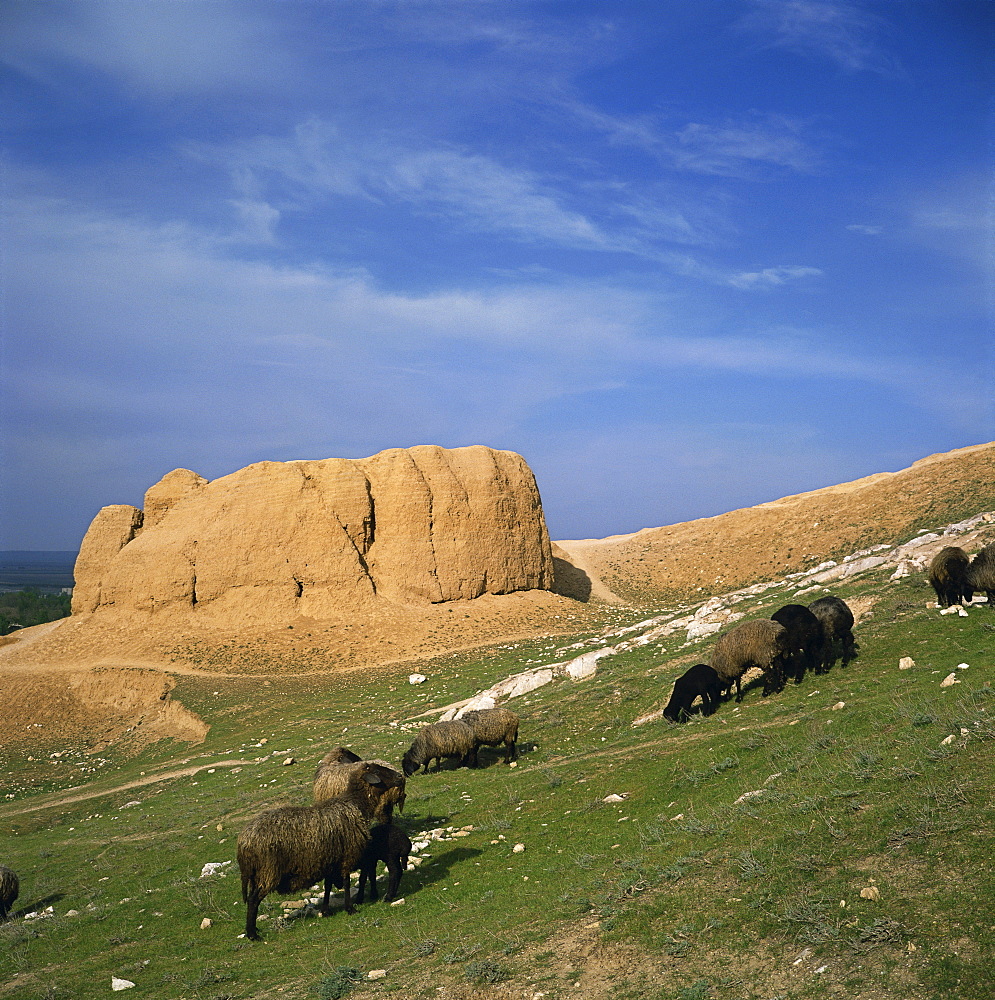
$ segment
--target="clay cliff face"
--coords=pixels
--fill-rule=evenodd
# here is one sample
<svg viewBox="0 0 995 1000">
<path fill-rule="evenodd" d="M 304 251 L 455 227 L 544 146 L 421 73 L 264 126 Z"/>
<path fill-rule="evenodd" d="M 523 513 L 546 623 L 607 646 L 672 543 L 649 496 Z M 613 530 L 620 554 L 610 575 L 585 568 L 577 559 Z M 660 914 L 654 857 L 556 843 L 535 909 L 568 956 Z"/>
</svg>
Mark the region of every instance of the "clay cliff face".
<svg viewBox="0 0 995 1000">
<path fill-rule="evenodd" d="M 77 564 L 72 613 L 177 611 L 199 616 L 233 616 L 275 621 L 298 615 L 316 618 L 381 598 L 403 604 L 432 604 L 524 590 L 547 590 L 553 587 L 553 559 L 535 479 L 520 455 L 479 446 L 450 450 L 431 445 L 391 450 L 366 459 L 258 463 L 210 483 L 189 470 L 174 470 L 146 492 L 144 512 L 128 506 L 106 507 L 98 513 L 84 539 Z"/>
</svg>

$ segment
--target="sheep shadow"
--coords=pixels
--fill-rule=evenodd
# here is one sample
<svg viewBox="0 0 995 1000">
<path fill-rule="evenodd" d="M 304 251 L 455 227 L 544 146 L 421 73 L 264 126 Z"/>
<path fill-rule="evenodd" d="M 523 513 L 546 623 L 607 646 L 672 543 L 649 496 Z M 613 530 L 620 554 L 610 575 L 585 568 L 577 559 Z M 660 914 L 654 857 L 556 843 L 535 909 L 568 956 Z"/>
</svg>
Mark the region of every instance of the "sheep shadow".
<svg viewBox="0 0 995 1000">
<path fill-rule="evenodd" d="M 11 921 L 17 919 L 21 919 L 30 913 L 43 911 L 48 905 L 53 905 L 65 898 L 65 893 L 53 893 L 21 908 L 8 912 L 7 921 Z"/>
<path fill-rule="evenodd" d="M 447 879 L 454 867 L 477 858 L 483 853 L 482 849 L 461 846 L 450 848 L 441 854 L 434 855 L 413 870 L 402 873 L 400 896 L 407 896 Z M 434 846 L 440 842 L 433 842 Z"/>
</svg>

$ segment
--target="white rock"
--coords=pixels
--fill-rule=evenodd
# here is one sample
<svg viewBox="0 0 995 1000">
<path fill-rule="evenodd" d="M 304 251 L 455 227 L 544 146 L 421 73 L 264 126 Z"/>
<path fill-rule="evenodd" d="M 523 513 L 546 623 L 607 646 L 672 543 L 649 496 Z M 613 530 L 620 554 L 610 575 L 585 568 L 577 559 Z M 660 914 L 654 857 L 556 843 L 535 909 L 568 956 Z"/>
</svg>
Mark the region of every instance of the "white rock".
<svg viewBox="0 0 995 1000">
<path fill-rule="evenodd" d="M 954 685 L 960 683 L 959 679 L 953 671 L 941 681 L 940 686 L 942 688 L 946 688 Z"/>
<path fill-rule="evenodd" d="M 523 843 L 516 843 L 513 848 L 513 853 L 522 853 L 527 849 Z"/>
<path fill-rule="evenodd" d="M 734 803 L 734 805 L 738 805 L 750 800 L 751 799 L 765 794 L 765 789 L 761 789 L 759 790 L 749 791 L 742 794 Z"/>
<path fill-rule="evenodd" d="M 860 897 L 866 899 L 876 901 L 880 900 L 880 890 L 875 886 L 869 886 L 871 887 L 866 887 L 860 890 Z"/>
<path fill-rule="evenodd" d="M 232 860 L 218 863 L 205 863 L 202 869 L 200 876 L 202 878 L 215 875 L 226 875 L 224 869 L 232 864 Z"/>
<path fill-rule="evenodd" d="M 966 663 L 961 663 L 957 665 L 957 669 L 960 670 L 964 670 L 969 669 L 969 665 Z"/>
<path fill-rule="evenodd" d="M 597 671 L 597 663 L 599 659 L 614 653 L 614 649 L 607 647 L 583 654 L 564 665 L 563 672 L 573 680 L 581 680 L 593 676 Z"/>
<path fill-rule="evenodd" d="M 956 614 L 960 611 L 962 612 L 963 610 L 960 605 L 952 605 L 948 607 L 940 610 L 940 615 L 949 615 Z"/>
<path fill-rule="evenodd" d="M 941 741 L 941 745 L 948 745 L 954 742 L 956 738 L 955 735 L 952 734 L 947 737 Z"/>
<path fill-rule="evenodd" d="M 123 809 L 141 805 L 142 804 L 140 800 L 133 800 L 124 804 L 121 808 Z"/>
<path fill-rule="evenodd" d="M 70 909 L 64 914 L 68 917 L 73 917 L 79 915 L 79 911 L 75 909 Z"/>
<path fill-rule="evenodd" d="M 837 711 L 843 709 L 845 706 L 845 702 L 839 701 L 832 706 L 832 711 Z"/>
<path fill-rule="evenodd" d="M 124 979 L 122 979 L 112 976 L 111 983 L 111 987 L 113 991 L 120 991 L 132 988 L 136 985 L 134 982 Z"/>
<path fill-rule="evenodd" d="M 616 793 L 612 793 L 605 797 L 601 800 L 606 803 L 615 803 L 624 801 L 628 797 L 629 793 L 618 794 Z"/>
<path fill-rule="evenodd" d="M 210 918 L 204 917 L 200 924 L 200 929 L 203 930 L 210 928 L 214 922 Z"/>
<path fill-rule="evenodd" d="M 915 661 L 910 656 L 905 656 L 899 659 L 899 669 L 902 670 L 912 669 L 915 665 Z"/>
<path fill-rule="evenodd" d="M 427 676 L 419 673 L 411 673 L 408 678 L 409 684 L 414 685 L 421 684 L 427 681 Z"/>
<path fill-rule="evenodd" d="M 390 906 L 400 906 L 405 904 L 405 898 L 401 898 L 391 902 Z"/>
<path fill-rule="evenodd" d="M 957 608 L 958 615 L 962 617 L 969 617 L 968 613 L 962 606 L 958 605 Z"/>
<path fill-rule="evenodd" d="M 367 979 L 374 980 L 384 978 L 387 974 L 387 970 L 383 969 L 378 969 L 376 970 L 371 970 L 368 974 Z"/>
<path fill-rule="evenodd" d="M 291 757 L 287 757 L 283 762 L 283 766 L 289 766 L 295 764 L 295 758 Z"/>
</svg>

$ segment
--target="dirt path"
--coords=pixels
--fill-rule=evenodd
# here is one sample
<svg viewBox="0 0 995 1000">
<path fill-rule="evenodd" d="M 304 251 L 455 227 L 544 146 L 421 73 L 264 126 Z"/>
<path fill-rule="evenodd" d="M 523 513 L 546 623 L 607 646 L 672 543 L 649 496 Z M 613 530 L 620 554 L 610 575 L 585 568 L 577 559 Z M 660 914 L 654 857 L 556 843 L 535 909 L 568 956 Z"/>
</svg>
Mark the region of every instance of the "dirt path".
<svg viewBox="0 0 995 1000">
<path fill-rule="evenodd" d="M 213 768 L 239 766 L 253 763 L 253 761 L 240 759 L 210 762 L 143 777 L 114 787 L 100 790 L 82 791 L 78 788 L 50 793 L 39 797 L 45 801 L 27 806 L 0 806 L 0 819 L 21 815 L 51 808 L 55 808 L 109 795 L 177 778 L 194 775 L 203 770 Z"/>
</svg>

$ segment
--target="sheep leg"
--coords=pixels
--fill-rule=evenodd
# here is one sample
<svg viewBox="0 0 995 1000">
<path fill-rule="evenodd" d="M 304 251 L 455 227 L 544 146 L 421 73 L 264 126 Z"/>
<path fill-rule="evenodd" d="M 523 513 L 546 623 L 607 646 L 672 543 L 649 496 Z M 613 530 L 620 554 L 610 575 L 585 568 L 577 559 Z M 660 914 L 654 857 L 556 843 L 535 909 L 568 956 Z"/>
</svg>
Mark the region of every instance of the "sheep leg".
<svg viewBox="0 0 995 1000">
<path fill-rule="evenodd" d="M 519 755 L 518 754 L 517 746 L 514 740 L 506 741 L 506 750 L 507 750 L 505 763 L 509 763 L 513 760 L 517 760 Z"/>
<path fill-rule="evenodd" d="M 260 939 L 257 928 L 257 919 L 259 904 L 260 900 L 256 894 L 252 892 L 246 900 L 247 906 L 247 912 L 245 930 L 245 936 L 248 940 L 259 941 Z"/>
<path fill-rule="evenodd" d="M 334 879 L 329 874 L 324 881 L 324 893 L 322 902 L 320 908 L 320 913 L 322 917 L 327 916 L 330 910 L 330 896 L 334 883 Z"/>
<path fill-rule="evenodd" d="M 386 864 L 390 876 L 385 901 L 393 901 L 396 897 L 403 868 L 401 861 L 395 857 L 387 861 Z"/>
<path fill-rule="evenodd" d="M 736 695 L 735 702 L 741 702 L 743 697 L 741 689 L 741 681 L 739 676 L 735 677 Z"/>
<path fill-rule="evenodd" d="M 351 914 L 355 912 L 350 890 L 350 886 L 351 872 L 350 867 L 347 863 L 343 863 L 342 874 L 342 878 L 344 890 L 345 908 L 346 912 Z"/>
</svg>

